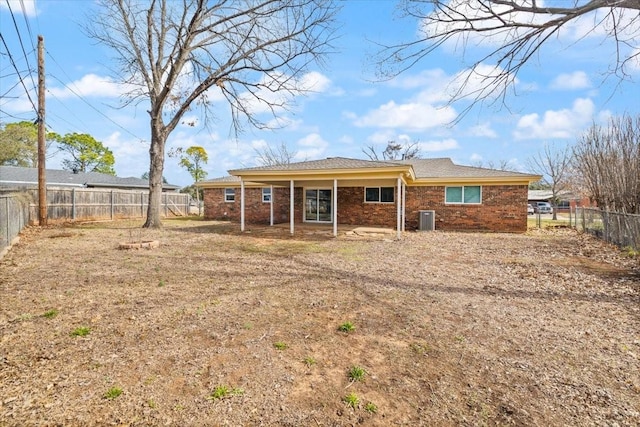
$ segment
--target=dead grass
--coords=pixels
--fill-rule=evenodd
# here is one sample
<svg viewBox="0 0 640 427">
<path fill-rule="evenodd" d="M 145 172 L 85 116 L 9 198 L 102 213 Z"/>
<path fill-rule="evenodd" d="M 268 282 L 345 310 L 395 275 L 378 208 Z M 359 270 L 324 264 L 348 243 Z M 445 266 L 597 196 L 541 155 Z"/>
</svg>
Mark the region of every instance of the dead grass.
<svg viewBox="0 0 640 427">
<path fill-rule="evenodd" d="M 120 222 L 28 230 L 0 263 L 0 425 L 276 425 L 280 426 L 391 425 L 639 425 L 640 419 L 640 283 L 637 260 L 624 257 L 614 248 L 569 230 L 534 230 L 525 235 L 436 233 L 407 233 L 402 241 L 332 239 L 314 235 L 311 240 L 260 234 L 259 230 L 238 236 L 237 227 L 227 223 L 169 221 L 163 231 L 132 230 L 140 224 Z M 133 234 L 144 240 L 160 240 L 160 248 L 124 251 L 117 246 Z M 356 365 L 367 371 L 363 381 L 352 381 L 347 373 Z M 356 327 L 347 334 L 337 329 L 347 321 Z M 359 398 L 356 405 L 343 401 L 351 393 Z M 91 331 L 85 336 L 72 335 L 80 327 Z M 216 399 L 222 387 L 229 392 Z M 287 343 L 281 350 L 273 343 Z"/>
</svg>

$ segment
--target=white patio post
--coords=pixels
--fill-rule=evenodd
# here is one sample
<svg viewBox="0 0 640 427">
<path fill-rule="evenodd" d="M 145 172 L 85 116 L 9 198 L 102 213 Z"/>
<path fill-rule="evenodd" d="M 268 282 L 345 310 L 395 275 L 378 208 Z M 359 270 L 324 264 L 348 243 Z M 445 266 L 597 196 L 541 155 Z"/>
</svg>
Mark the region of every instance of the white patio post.
<svg viewBox="0 0 640 427">
<path fill-rule="evenodd" d="M 398 196 L 397 199 L 397 238 L 400 239 L 402 230 L 401 227 L 402 202 L 401 199 L 401 186 L 402 182 L 401 177 L 398 177 L 397 182 L 397 192 Z"/>
<path fill-rule="evenodd" d="M 273 185 L 270 185 L 270 226 L 273 226 L 274 224 L 274 219 L 273 202 L 274 196 Z"/>
<path fill-rule="evenodd" d="M 402 188 L 402 229 L 403 233 L 405 231 L 406 221 L 406 185 L 403 181 Z"/>
<path fill-rule="evenodd" d="M 294 235 L 294 180 L 290 180 L 290 234 Z"/>
<path fill-rule="evenodd" d="M 333 186 L 333 199 L 332 203 L 333 207 L 333 237 L 337 237 L 338 233 L 338 229 L 337 210 L 338 209 L 337 202 L 337 179 L 334 179 Z"/>
<path fill-rule="evenodd" d="M 241 231 L 244 232 L 245 230 L 245 191 L 244 182 L 242 178 L 241 179 Z"/>
</svg>

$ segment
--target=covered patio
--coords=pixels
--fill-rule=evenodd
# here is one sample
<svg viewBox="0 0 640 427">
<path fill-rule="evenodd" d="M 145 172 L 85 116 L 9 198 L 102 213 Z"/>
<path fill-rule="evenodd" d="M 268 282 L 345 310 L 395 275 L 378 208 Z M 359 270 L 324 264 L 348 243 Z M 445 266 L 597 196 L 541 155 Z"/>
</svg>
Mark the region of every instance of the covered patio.
<svg viewBox="0 0 640 427">
<path fill-rule="evenodd" d="M 410 165 L 376 162 L 339 158 L 331 158 L 312 162 L 306 162 L 306 168 L 288 168 L 289 164 L 275 167 L 261 167 L 229 171 L 231 175 L 240 178 L 240 230 L 246 231 L 246 186 L 268 188 L 270 210 L 269 223 L 272 227 L 277 223 L 274 212 L 274 205 L 288 205 L 289 213 L 288 229 L 292 236 L 299 224 L 309 224 L 330 225 L 333 237 L 337 237 L 342 205 L 339 196 L 340 189 L 353 188 L 369 188 L 372 193 L 378 190 L 378 197 L 387 197 L 378 202 L 395 206 L 396 226 L 396 237 L 400 239 L 405 223 L 405 188 L 407 180 L 412 178 L 412 169 Z M 276 199 L 277 188 L 288 189 L 289 200 Z M 381 192 L 391 190 L 391 195 L 385 195 Z M 296 195 L 296 189 L 302 189 L 302 194 Z M 301 208 L 302 212 L 296 212 L 296 207 Z"/>
</svg>

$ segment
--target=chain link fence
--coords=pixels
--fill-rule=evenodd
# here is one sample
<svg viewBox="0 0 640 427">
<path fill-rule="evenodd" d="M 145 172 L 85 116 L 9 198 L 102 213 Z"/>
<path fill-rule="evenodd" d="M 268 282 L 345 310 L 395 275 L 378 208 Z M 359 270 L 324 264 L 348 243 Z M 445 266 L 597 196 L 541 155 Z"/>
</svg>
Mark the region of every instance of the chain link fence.
<svg viewBox="0 0 640 427">
<path fill-rule="evenodd" d="M 577 208 L 575 213 L 576 225 L 576 229 L 593 234 L 602 239 L 623 248 L 628 247 L 636 251 L 640 250 L 640 215 L 604 211 L 596 208 Z"/>
<path fill-rule="evenodd" d="M 32 199 L 26 194 L 20 193 L 18 194 L 0 194 L 0 257 L 18 235 L 21 230 L 29 223 L 29 205 Z"/>
</svg>

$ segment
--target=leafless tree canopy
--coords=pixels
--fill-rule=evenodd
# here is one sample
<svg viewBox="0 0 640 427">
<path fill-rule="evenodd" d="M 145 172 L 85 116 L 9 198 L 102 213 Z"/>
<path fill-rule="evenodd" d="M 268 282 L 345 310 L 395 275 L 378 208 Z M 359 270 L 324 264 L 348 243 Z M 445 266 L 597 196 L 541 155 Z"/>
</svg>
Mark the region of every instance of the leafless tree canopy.
<svg viewBox="0 0 640 427">
<path fill-rule="evenodd" d="M 579 171 L 583 185 L 593 199 L 601 208 L 623 213 L 640 214 L 640 115 L 633 117 L 629 115 L 611 119 L 608 127 L 594 125 L 583 135 L 574 148 L 574 155 L 575 167 Z"/>
<path fill-rule="evenodd" d="M 188 111 L 200 107 L 206 122 L 219 116 L 220 111 L 230 108 L 234 131 L 239 132 L 245 123 L 264 128 L 263 112 L 277 114 L 290 103 L 291 97 L 313 89 L 303 78 L 308 66 L 330 52 L 334 34 L 333 27 L 336 9 L 331 2 L 323 0 L 247 0 L 243 1 L 209 0 L 98 0 L 102 12 L 91 19 L 85 30 L 90 36 L 113 50 L 119 67 L 116 71 L 119 80 L 129 88 L 123 104 L 148 102 L 151 128 L 150 159 L 150 204 L 145 227 L 159 227 L 161 181 L 166 140 Z"/>
<path fill-rule="evenodd" d="M 482 168 L 494 169 L 504 171 L 510 171 L 514 169 L 511 166 L 511 160 L 501 159 L 497 161 L 490 160 L 486 162 L 481 160 L 472 163 L 471 166 Z"/>
<path fill-rule="evenodd" d="M 295 158 L 298 153 L 295 150 L 291 151 L 283 141 L 279 146 L 275 147 L 268 145 L 261 149 L 255 149 L 258 162 L 264 166 L 274 166 L 290 164 Z"/>
<path fill-rule="evenodd" d="M 404 144 L 394 141 L 388 141 L 386 148 L 379 154 L 373 145 L 365 147 L 362 151 L 370 160 L 378 161 L 379 160 L 406 160 L 418 158 L 421 156 L 419 144 L 418 142 L 408 142 Z"/>
<path fill-rule="evenodd" d="M 571 179 L 572 151 L 569 147 L 561 148 L 546 144 L 542 150 L 528 160 L 528 165 L 531 171 L 542 176 L 542 182 L 551 189 L 552 197 L 553 206 L 557 206 L 562 192 L 569 190 L 571 183 Z M 557 209 L 553 209 L 553 219 L 557 219 Z"/>
<path fill-rule="evenodd" d="M 469 61 L 470 72 L 463 74 L 451 89 L 451 102 L 463 99 L 471 99 L 472 105 L 482 101 L 504 100 L 507 90 L 512 84 L 521 68 L 551 39 L 558 36 L 561 29 L 580 18 L 589 16 L 589 32 L 603 32 L 615 42 L 617 58 L 610 72 L 622 78 L 628 78 L 627 69 L 640 57 L 640 39 L 638 35 L 640 24 L 640 0 L 563 0 L 559 1 L 523 0 L 402 0 L 400 6 L 405 16 L 419 20 L 421 24 L 418 39 L 405 43 L 382 46 L 376 61 L 381 77 L 388 78 L 395 76 L 411 68 L 446 43 L 454 44 L 456 48 L 465 52 L 470 45 L 488 46 L 489 52 Z"/>
</svg>

